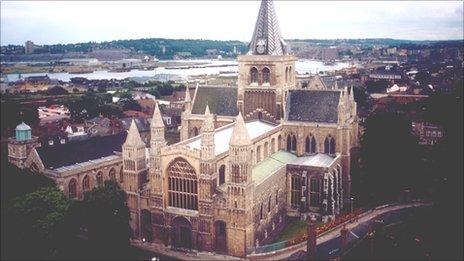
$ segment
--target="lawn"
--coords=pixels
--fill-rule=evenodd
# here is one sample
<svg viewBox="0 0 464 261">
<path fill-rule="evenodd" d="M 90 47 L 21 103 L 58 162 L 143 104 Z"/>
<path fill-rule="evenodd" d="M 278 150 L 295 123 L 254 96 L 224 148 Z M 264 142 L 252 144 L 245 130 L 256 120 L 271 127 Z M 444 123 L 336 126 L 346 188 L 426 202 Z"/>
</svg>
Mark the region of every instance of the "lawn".
<svg viewBox="0 0 464 261">
<path fill-rule="evenodd" d="M 290 220 L 286 225 L 280 234 L 272 243 L 275 243 L 288 240 L 291 239 L 301 236 L 306 233 L 307 229 L 307 221 L 297 220 Z M 316 227 L 320 227 L 319 226 L 324 223 L 318 222 L 317 221 Z"/>
</svg>

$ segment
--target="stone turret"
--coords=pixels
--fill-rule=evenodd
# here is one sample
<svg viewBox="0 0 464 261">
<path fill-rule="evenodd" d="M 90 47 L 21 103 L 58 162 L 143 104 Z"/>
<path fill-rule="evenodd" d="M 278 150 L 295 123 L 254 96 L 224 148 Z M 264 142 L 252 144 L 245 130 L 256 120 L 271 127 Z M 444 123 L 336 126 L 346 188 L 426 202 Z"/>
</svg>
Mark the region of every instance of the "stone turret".
<svg viewBox="0 0 464 261">
<path fill-rule="evenodd" d="M 146 146 L 141 138 L 136 124 L 134 120 L 132 120 L 125 142 L 122 146 L 123 165 L 124 175 L 124 190 L 132 192 L 136 192 L 141 189 L 145 179 L 140 177 L 142 175 L 146 175 L 147 168 L 146 161 Z"/>
<path fill-rule="evenodd" d="M 181 114 L 181 128 L 180 139 L 181 141 L 185 140 L 189 138 L 189 122 L 188 120 L 191 114 L 192 106 L 192 102 L 189 89 L 188 84 L 186 86 L 186 90 L 184 102 L 184 110 Z M 198 83 L 197 85 L 196 89 L 197 87 L 198 89 Z"/>
<path fill-rule="evenodd" d="M 227 188 L 228 206 L 231 211 L 230 218 L 236 227 L 230 229 L 229 236 L 237 241 L 237 246 L 242 246 L 231 249 L 234 255 L 241 256 L 245 256 L 246 248 L 254 245 L 254 227 L 253 212 L 254 184 L 252 177 L 251 151 L 253 145 L 248 133 L 242 114 L 238 113 L 229 144 L 229 160 L 230 180 L 227 184 Z"/>
<path fill-rule="evenodd" d="M 189 88 L 187 83 L 186 88 L 184 103 L 184 112 L 189 113 L 191 113 L 191 109 L 192 109 L 191 105 L 192 101 L 190 95 L 190 93 Z"/>
<path fill-rule="evenodd" d="M 162 195 L 162 186 L 161 163 L 161 148 L 166 147 L 165 134 L 165 127 L 162 118 L 158 103 L 156 103 L 155 108 L 151 122 L 150 126 L 151 130 L 150 149 L 150 185 L 153 192 L 155 196 L 155 206 L 161 207 Z"/>
<path fill-rule="evenodd" d="M 202 159 L 209 160 L 214 159 L 215 155 L 214 135 L 215 133 L 214 115 L 210 113 L 209 107 L 207 104 L 205 111 L 205 120 L 203 121 L 201 139 L 201 155 Z"/>
<path fill-rule="evenodd" d="M 13 164 L 21 168 L 28 167 L 25 166 L 26 162 L 28 156 L 35 147 L 40 147 L 40 143 L 38 141 L 38 137 L 32 136 L 32 130 L 30 126 L 23 122 L 15 128 L 15 137 L 9 138 L 8 143 L 8 161 Z"/>
</svg>

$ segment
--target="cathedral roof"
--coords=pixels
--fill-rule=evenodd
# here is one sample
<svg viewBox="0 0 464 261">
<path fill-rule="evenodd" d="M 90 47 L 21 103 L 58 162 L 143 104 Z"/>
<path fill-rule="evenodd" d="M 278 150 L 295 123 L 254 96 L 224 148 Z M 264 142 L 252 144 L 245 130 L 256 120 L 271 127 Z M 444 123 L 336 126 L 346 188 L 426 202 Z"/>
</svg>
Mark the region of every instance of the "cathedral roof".
<svg viewBox="0 0 464 261">
<path fill-rule="evenodd" d="M 287 46 L 281 35 L 280 30 L 278 23 L 276 14 L 274 9 L 274 5 L 272 0 L 262 0 L 259 12 L 252 39 L 249 45 L 249 50 L 248 54 L 259 55 L 284 55 L 288 54 Z M 260 45 L 264 45 L 263 52 L 260 52 L 257 46 Z"/>
<path fill-rule="evenodd" d="M 291 121 L 297 121 L 321 123 L 338 123 L 338 108 L 340 91 L 333 90 L 290 90 L 288 97 L 286 112 L 285 111 L 286 120 Z"/>
<path fill-rule="evenodd" d="M 127 133 L 124 131 L 118 134 L 107 136 L 101 136 L 93 137 L 89 139 L 81 141 L 70 141 L 64 144 L 56 143 L 53 145 L 44 144 L 36 149 L 46 169 L 54 169 L 65 166 L 69 166 L 78 163 L 88 162 L 90 160 L 94 160 L 113 155 L 115 151 L 122 152 L 122 145 L 126 139 Z"/>
<path fill-rule="evenodd" d="M 204 86 L 198 87 L 194 98 L 192 112 L 194 114 L 204 114 L 207 103 L 211 112 L 211 113 L 222 116 L 235 116 L 238 114 L 237 105 L 237 87 L 226 87 Z"/>
</svg>

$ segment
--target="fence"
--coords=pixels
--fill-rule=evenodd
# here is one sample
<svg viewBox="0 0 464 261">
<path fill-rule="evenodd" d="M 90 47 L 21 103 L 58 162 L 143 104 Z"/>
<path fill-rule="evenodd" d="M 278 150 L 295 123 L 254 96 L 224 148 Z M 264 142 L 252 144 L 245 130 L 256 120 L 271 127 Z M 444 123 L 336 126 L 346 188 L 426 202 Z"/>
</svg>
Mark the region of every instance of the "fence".
<svg viewBox="0 0 464 261">
<path fill-rule="evenodd" d="M 302 242 L 307 241 L 308 237 L 307 232 L 301 236 L 292 239 L 271 244 L 253 247 L 247 249 L 247 254 L 257 254 L 270 252 L 279 250 L 288 247 L 298 244 Z M 355 210 L 352 212 L 341 216 L 332 221 L 322 225 L 316 228 L 316 237 L 350 220 L 356 219 L 364 210 L 360 208 Z"/>
</svg>

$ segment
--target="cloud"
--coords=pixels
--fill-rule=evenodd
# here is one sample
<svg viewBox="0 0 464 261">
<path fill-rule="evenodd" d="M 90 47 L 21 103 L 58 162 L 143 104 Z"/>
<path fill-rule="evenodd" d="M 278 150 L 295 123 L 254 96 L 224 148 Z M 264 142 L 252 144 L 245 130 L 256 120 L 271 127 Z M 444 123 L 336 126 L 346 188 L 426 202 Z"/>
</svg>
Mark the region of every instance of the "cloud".
<svg viewBox="0 0 464 261">
<path fill-rule="evenodd" d="M 251 37 L 260 1 L 140 1 L 136 2 L 116 1 L 1 1 L 1 44 L 22 44 L 27 40 L 32 40 L 39 44 L 64 43 L 157 37 L 174 38 L 193 38 L 248 41 Z M 285 38 L 372 38 L 383 37 L 422 40 L 463 39 L 463 1 L 389 1 L 385 2 L 377 1 L 274 1 L 282 33 Z"/>
</svg>

